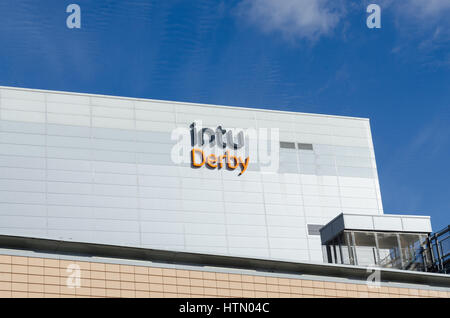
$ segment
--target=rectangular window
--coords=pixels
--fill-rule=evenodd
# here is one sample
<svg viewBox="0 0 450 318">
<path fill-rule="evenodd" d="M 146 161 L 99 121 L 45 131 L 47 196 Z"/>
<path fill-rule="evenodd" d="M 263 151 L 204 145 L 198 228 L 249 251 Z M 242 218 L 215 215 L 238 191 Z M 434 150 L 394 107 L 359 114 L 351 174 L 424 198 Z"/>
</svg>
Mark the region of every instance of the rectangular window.
<svg viewBox="0 0 450 318">
<path fill-rule="evenodd" d="M 313 145 L 308 143 L 298 143 L 297 145 L 299 150 L 313 150 Z"/>
<path fill-rule="evenodd" d="M 320 231 L 319 231 L 323 226 L 324 225 L 313 224 L 309 224 L 307 225 L 308 231 L 308 235 L 320 235 Z"/>
<path fill-rule="evenodd" d="M 280 148 L 291 149 L 295 149 L 295 143 L 293 142 L 280 142 Z"/>
</svg>

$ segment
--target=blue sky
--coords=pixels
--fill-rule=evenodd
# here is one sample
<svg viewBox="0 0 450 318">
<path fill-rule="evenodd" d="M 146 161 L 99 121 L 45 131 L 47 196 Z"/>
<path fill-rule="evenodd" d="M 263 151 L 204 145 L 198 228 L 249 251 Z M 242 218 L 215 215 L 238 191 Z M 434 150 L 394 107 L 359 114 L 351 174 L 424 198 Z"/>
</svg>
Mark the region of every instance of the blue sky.
<svg viewBox="0 0 450 318">
<path fill-rule="evenodd" d="M 367 0 L 303 0 L 161 1 L 139 0 L 125 1 L 49 0 L 45 1 L 1 0 L 0 5 L 0 85 L 218 104 L 363 117 L 370 117 L 385 213 L 431 215 L 434 230 L 449 225 L 450 201 L 450 20 L 450 0 L 372 0 L 382 7 L 382 29 L 368 29 L 365 25 Z M 65 8 L 72 2 L 81 6 L 81 29 L 67 29 Z"/>
</svg>

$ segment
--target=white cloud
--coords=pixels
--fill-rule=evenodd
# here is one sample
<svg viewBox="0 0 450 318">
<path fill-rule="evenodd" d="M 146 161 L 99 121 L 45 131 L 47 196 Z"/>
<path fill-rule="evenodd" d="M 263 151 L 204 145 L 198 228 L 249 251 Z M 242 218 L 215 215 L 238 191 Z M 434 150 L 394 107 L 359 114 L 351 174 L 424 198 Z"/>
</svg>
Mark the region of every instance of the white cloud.
<svg viewBox="0 0 450 318">
<path fill-rule="evenodd" d="M 399 32 L 400 39 L 404 42 L 402 45 L 406 51 L 414 50 L 419 52 L 422 59 L 421 63 L 424 65 L 435 66 L 445 66 L 449 64 L 449 54 L 439 55 L 433 54 L 439 50 L 446 50 L 450 44 L 450 22 L 449 18 L 450 10 L 450 0 L 404 0 L 399 2 L 398 1 L 392 2 L 392 8 L 396 18 L 396 25 Z"/>
<path fill-rule="evenodd" d="M 404 40 L 421 42 L 427 39 L 423 44 L 417 44 L 424 49 L 426 43 L 431 49 L 439 47 L 444 43 L 448 43 L 450 39 L 450 0 L 363 0 L 359 3 L 346 0 L 241 0 L 238 11 L 242 18 L 266 32 L 279 34 L 288 39 L 293 40 L 304 39 L 315 41 L 324 36 L 331 35 L 337 28 L 340 23 L 345 26 L 344 19 L 348 13 L 353 16 L 357 14 L 364 18 L 367 5 L 371 3 L 378 3 L 382 9 L 382 20 L 395 18 L 395 25 L 400 35 Z M 361 19 L 361 23 L 365 23 L 365 19 Z"/>
<path fill-rule="evenodd" d="M 333 29 L 339 22 L 345 13 L 344 6 L 340 0 L 243 0 L 240 6 L 240 11 L 251 23 L 255 24 L 268 32 L 279 32 L 284 36 L 290 38 L 298 38 L 302 39 L 315 40 L 324 35 L 331 33 Z"/>
<path fill-rule="evenodd" d="M 407 11 L 407 13 L 415 17 L 424 18 L 428 18 L 439 17 L 444 16 L 446 10 L 450 10 L 450 0 L 407 0 L 402 2 L 401 8 Z"/>
</svg>

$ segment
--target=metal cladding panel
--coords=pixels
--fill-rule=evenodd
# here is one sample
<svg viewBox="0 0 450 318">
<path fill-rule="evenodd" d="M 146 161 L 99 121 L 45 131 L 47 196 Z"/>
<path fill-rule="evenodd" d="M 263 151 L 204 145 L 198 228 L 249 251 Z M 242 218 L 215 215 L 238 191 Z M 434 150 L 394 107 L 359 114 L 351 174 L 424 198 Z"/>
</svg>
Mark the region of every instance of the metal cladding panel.
<svg viewBox="0 0 450 318">
<path fill-rule="evenodd" d="M 403 217 L 402 220 L 403 230 L 409 232 L 422 232 L 431 233 L 432 229 L 430 219 L 429 217 L 425 217 L 421 218 L 417 217 Z"/>
<path fill-rule="evenodd" d="M 2 87 L 0 91 L 0 234 L 36 237 L 128 246 L 300 261 L 323 261 L 319 236 L 308 234 L 308 224 L 324 225 L 342 212 L 379 215 L 383 213 L 369 122 L 365 119 L 283 112 L 241 108 L 44 91 Z M 191 156 L 192 145 L 180 143 L 176 132 L 187 131 L 194 121 L 214 131 L 219 127 L 246 131 L 245 147 L 236 151 L 241 158 L 251 157 L 246 171 L 239 176 L 240 166 L 233 171 L 192 167 Z M 267 158 L 260 152 L 250 154 L 248 147 L 254 140 L 267 144 L 266 152 L 277 155 Z M 294 148 L 280 148 L 280 142 L 294 144 Z M 219 156 L 226 150 L 216 147 Z M 182 161 L 174 160 L 181 151 Z M 207 145 L 203 150 L 212 151 Z"/>
<path fill-rule="evenodd" d="M 382 217 L 373 217 L 374 228 L 377 229 L 382 229 L 385 231 L 403 231 L 404 229 L 402 225 L 402 218 L 400 217 L 386 217 L 380 216 Z"/>
</svg>

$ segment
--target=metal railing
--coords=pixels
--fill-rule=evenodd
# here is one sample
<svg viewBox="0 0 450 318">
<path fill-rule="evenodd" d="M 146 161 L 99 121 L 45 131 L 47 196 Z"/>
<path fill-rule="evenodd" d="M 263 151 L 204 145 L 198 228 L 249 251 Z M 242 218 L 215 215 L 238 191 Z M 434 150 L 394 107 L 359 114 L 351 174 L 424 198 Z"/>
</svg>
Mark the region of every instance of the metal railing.
<svg viewBox="0 0 450 318">
<path fill-rule="evenodd" d="M 441 273 L 450 274 L 450 225 L 440 231 L 432 234 L 428 237 L 428 247 L 430 255 L 430 261 L 429 271 L 437 272 Z"/>
</svg>

